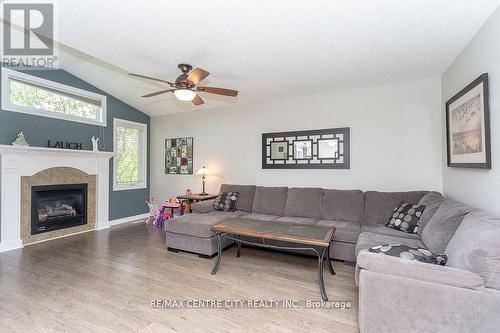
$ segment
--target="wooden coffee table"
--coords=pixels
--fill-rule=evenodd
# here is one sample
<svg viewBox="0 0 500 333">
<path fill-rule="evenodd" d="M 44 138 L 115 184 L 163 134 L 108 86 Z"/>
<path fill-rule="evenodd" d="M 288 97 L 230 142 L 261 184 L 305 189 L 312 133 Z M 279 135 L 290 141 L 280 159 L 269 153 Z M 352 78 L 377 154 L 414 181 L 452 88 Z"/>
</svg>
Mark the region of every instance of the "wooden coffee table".
<svg viewBox="0 0 500 333">
<path fill-rule="evenodd" d="M 332 265 L 330 255 L 330 244 L 335 231 L 334 227 L 319 226 L 315 225 L 292 223 L 269 221 L 241 218 L 231 220 L 212 226 L 211 229 L 215 233 L 218 255 L 211 274 L 216 274 L 221 262 L 222 250 L 222 238 L 224 237 L 233 240 L 237 243 L 237 257 L 240 257 L 241 244 L 245 244 L 267 248 L 285 250 L 307 250 L 315 253 L 318 257 L 318 277 L 321 296 L 323 300 L 327 301 L 328 299 L 325 288 L 323 276 L 323 262 L 326 254 L 327 265 L 331 274 L 335 275 Z M 298 246 L 279 246 L 266 244 L 266 240 L 274 240 L 285 241 Z M 241 240 L 241 236 L 246 236 L 258 239 L 262 239 L 263 243 Z"/>
</svg>

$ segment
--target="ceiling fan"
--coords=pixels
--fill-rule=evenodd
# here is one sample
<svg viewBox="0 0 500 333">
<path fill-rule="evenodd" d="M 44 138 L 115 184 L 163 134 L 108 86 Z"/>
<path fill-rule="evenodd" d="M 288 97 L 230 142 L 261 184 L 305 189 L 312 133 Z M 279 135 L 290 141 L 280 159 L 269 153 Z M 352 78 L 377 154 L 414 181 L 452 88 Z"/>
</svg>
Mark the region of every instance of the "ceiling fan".
<svg viewBox="0 0 500 333">
<path fill-rule="evenodd" d="M 142 75 L 131 73 L 129 75 L 152 80 L 162 82 L 167 84 L 172 88 L 144 95 L 143 97 L 151 97 L 170 92 L 173 92 L 177 99 L 183 101 L 190 101 L 195 105 L 205 104 L 203 100 L 196 92 L 202 92 L 234 97 L 235 97 L 239 94 L 237 90 L 213 87 L 205 87 L 197 86 L 197 84 L 208 76 L 210 73 L 200 68 L 196 68 L 192 71 L 192 66 L 188 64 L 179 64 L 178 67 L 183 73 L 173 82 Z"/>
</svg>

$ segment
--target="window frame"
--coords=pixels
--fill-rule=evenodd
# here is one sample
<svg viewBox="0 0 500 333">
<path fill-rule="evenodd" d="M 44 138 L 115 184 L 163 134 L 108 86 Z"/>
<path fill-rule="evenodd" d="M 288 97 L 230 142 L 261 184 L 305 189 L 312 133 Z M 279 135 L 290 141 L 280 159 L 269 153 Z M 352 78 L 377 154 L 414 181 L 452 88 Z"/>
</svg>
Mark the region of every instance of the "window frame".
<svg viewBox="0 0 500 333">
<path fill-rule="evenodd" d="M 100 126 L 107 127 L 107 96 L 99 94 L 67 85 L 48 80 L 24 73 L 2 67 L 1 80 L 1 109 L 4 111 L 9 111 L 51 118 Z M 58 91 L 62 94 L 66 93 L 84 98 L 88 98 L 100 101 L 101 105 L 98 115 L 98 120 L 88 119 L 47 110 L 43 110 L 19 105 L 12 103 L 10 97 L 10 85 L 11 79 L 53 90 Z"/>
<path fill-rule="evenodd" d="M 147 166 L 148 146 L 148 124 L 117 118 L 113 118 L 113 149 L 115 153 L 113 160 L 113 191 L 119 191 L 141 189 L 147 189 L 148 170 Z M 133 184 L 117 184 L 117 160 L 116 156 L 117 152 L 117 139 L 116 130 L 119 125 L 123 125 L 136 128 L 142 130 L 143 142 L 144 147 L 143 148 L 144 154 L 142 164 L 144 179 L 140 182 Z M 139 167 L 141 167 L 141 161 L 139 161 Z"/>
</svg>

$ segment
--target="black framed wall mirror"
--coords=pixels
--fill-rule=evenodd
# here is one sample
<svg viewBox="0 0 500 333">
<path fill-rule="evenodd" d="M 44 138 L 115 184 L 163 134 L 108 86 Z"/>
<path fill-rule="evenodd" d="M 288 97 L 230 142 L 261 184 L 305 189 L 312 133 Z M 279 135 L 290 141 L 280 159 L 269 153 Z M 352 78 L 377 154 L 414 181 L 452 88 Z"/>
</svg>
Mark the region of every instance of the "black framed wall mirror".
<svg viewBox="0 0 500 333">
<path fill-rule="evenodd" d="M 350 128 L 345 128 L 338 128 L 284 132 L 266 133 L 262 134 L 262 169 L 350 169 Z"/>
</svg>

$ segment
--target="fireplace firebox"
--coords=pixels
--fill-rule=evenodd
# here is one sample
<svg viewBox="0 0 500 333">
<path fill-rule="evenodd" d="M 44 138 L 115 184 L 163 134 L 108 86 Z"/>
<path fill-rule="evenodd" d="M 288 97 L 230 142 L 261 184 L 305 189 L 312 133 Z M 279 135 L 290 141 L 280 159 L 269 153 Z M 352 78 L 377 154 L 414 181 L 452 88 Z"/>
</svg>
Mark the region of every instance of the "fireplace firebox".
<svg viewBox="0 0 500 333">
<path fill-rule="evenodd" d="M 31 235 L 70 227 L 87 224 L 87 184 L 71 184 L 69 185 L 59 185 L 37 186 L 32 186 L 31 219 Z"/>
</svg>

